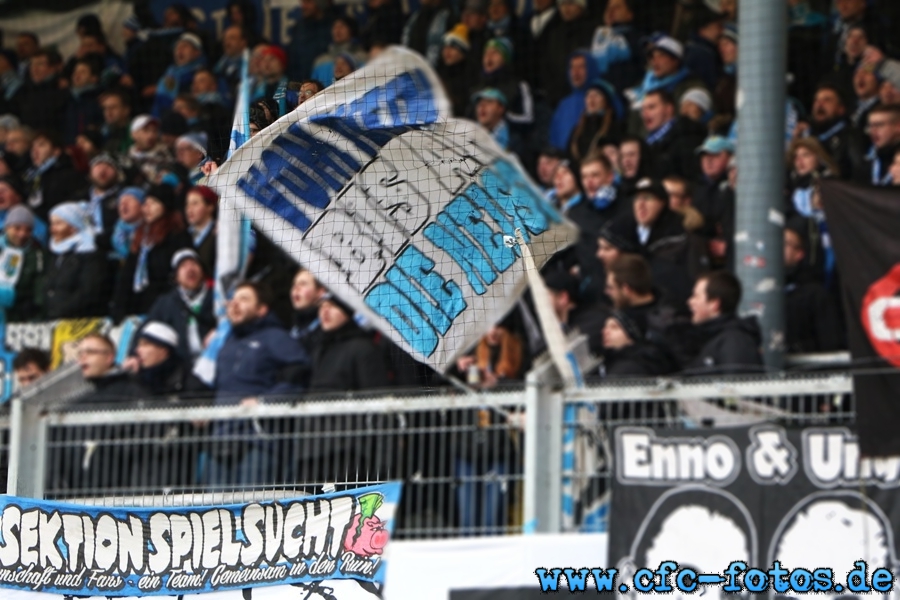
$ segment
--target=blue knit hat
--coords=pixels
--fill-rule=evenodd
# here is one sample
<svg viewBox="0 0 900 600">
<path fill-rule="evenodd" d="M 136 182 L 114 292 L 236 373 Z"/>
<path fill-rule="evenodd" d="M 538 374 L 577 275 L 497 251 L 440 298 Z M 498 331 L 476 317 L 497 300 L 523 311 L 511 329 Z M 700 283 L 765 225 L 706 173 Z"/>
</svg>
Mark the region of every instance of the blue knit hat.
<svg viewBox="0 0 900 600">
<path fill-rule="evenodd" d="M 140 204 L 143 204 L 146 198 L 146 191 L 142 188 L 131 186 L 133 187 L 127 187 L 121 190 L 118 197 L 120 199 L 124 196 L 128 195 L 132 196 L 136 198 Z"/>
<path fill-rule="evenodd" d="M 54 207 L 50 212 L 50 217 L 56 217 L 61 219 L 73 227 L 80 232 L 90 227 L 90 217 L 86 207 L 86 203 L 80 202 L 65 202 Z"/>
</svg>

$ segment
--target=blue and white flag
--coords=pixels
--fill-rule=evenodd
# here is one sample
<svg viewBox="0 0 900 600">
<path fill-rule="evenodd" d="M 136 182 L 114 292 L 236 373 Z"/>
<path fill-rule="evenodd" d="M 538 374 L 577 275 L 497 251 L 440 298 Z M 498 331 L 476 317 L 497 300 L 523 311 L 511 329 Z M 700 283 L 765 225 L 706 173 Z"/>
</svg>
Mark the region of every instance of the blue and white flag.
<svg viewBox="0 0 900 600">
<path fill-rule="evenodd" d="M 226 304 L 235 284 L 243 279 L 248 264 L 251 232 L 250 221 L 242 216 L 233 203 L 221 196 L 218 211 L 216 268 L 214 288 L 214 306 L 219 323 L 215 334 L 195 363 L 193 372 L 202 381 L 211 387 L 215 380 L 215 362 L 219 352 L 230 332 L 230 324 L 225 316 Z M 249 49 L 244 49 L 241 79 L 230 138 L 228 153 L 229 158 L 245 143 L 250 139 L 249 101 L 251 83 L 248 71 L 250 56 Z"/>
<path fill-rule="evenodd" d="M 402 485 L 396 482 L 335 493 L 236 505 L 146 508 L 96 507 L 6 496 L 0 500 L 0 525 L 3 541 L 0 553 L 0 596 L 19 598 L 18 589 L 41 599 L 46 594 L 61 597 L 181 597 L 214 598 L 316 598 L 317 583 L 350 580 L 377 593 L 384 582 L 387 565 L 385 554 L 394 526 Z M 347 593 L 327 597 L 345 599 L 379 596 Z"/>
<path fill-rule="evenodd" d="M 364 68 L 320 92 L 243 145 L 211 179 L 210 185 L 252 221 L 255 227 L 311 271 L 324 284 L 413 357 L 443 371 L 510 309 L 527 284 L 525 267 L 514 235 L 520 228 L 539 268 L 555 253 L 577 240 L 578 232 L 543 197 L 513 156 L 502 150 L 485 130 L 471 121 L 452 119 L 450 104 L 435 73 L 418 54 L 393 46 Z"/>
</svg>

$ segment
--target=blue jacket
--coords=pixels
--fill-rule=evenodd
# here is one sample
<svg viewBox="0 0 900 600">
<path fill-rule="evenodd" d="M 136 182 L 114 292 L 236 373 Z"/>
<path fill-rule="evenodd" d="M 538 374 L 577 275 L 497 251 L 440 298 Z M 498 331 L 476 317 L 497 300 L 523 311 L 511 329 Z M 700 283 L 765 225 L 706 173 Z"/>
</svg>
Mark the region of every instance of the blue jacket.
<svg viewBox="0 0 900 600">
<path fill-rule="evenodd" d="M 598 77 L 597 65 L 590 52 L 583 50 L 574 52 L 566 66 L 567 70 L 573 58 L 580 55 L 585 58 L 587 66 L 587 76 L 583 85 L 578 88 L 574 88 L 570 94 L 561 100 L 553 114 L 550 129 L 550 145 L 562 151 L 567 149 L 569 139 L 579 120 L 585 108 L 585 97 L 588 84 Z"/>
<path fill-rule="evenodd" d="M 283 380 L 282 372 L 286 367 L 310 365 L 309 355 L 298 342 L 291 338 L 287 330 L 283 328 L 275 316 L 270 313 L 261 319 L 235 326 L 218 354 L 216 362 L 216 405 L 237 404 L 241 399 L 266 394 L 283 394 L 298 391 L 293 385 Z"/>
</svg>

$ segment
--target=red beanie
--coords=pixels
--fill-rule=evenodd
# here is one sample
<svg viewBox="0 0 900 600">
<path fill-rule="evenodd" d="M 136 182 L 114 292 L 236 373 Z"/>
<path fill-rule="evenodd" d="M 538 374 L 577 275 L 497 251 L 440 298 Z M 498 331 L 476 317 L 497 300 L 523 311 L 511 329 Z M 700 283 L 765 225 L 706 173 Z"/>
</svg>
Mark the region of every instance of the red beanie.
<svg viewBox="0 0 900 600">
<path fill-rule="evenodd" d="M 287 65 L 287 56 L 285 51 L 280 47 L 276 45 L 269 45 L 261 50 L 261 55 L 266 56 L 270 55 L 274 57 L 281 62 L 282 68 L 286 69 Z"/>
<path fill-rule="evenodd" d="M 217 207 L 219 198 L 217 194 L 210 188 L 206 186 L 194 186 L 187 193 L 195 192 L 202 196 L 205 203 L 210 206 Z"/>
</svg>

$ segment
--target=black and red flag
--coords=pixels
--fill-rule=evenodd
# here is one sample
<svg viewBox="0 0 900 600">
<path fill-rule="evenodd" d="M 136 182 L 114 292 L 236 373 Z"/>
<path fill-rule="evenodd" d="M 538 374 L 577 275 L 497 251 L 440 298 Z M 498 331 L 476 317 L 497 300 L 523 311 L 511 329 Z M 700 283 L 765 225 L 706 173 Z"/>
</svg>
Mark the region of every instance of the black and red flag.
<svg viewBox="0 0 900 600">
<path fill-rule="evenodd" d="M 900 455 L 900 187 L 869 187 L 834 181 L 827 181 L 822 184 L 822 201 L 836 258 L 846 319 L 849 347 L 859 374 L 854 376 L 859 446 L 863 456 L 883 456 Z"/>
</svg>

